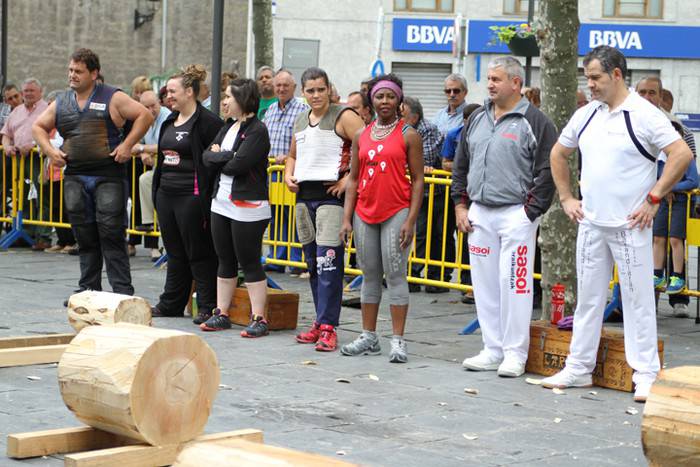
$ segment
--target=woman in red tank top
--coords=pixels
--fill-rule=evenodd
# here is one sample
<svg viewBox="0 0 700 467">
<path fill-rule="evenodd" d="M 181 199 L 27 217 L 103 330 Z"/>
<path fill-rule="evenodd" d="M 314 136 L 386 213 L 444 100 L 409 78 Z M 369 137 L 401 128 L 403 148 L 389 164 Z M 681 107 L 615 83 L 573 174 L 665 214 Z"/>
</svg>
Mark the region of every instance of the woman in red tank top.
<svg viewBox="0 0 700 467">
<path fill-rule="evenodd" d="M 393 333 L 389 361 L 395 363 L 407 362 L 406 345 L 403 337 L 408 307 L 407 262 L 416 222 L 423 196 L 423 161 L 421 137 L 398 116 L 403 97 L 401 80 L 391 73 L 373 79 L 369 84 L 370 99 L 377 115 L 377 120 L 355 135 L 353 142 L 351 168 L 347 183 L 343 227 L 340 234 L 345 238 L 354 230 L 358 261 L 363 272 L 361 299 L 363 332 L 355 341 L 342 347 L 340 352 L 345 355 L 376 354 L 381 352 L 376 330 L 377 319 L 382 290 L 382 277 L 386 278 L 390 299 Z M 410 173 L 410 180 L 405 177 L 407 168 Z"/>
</svg>

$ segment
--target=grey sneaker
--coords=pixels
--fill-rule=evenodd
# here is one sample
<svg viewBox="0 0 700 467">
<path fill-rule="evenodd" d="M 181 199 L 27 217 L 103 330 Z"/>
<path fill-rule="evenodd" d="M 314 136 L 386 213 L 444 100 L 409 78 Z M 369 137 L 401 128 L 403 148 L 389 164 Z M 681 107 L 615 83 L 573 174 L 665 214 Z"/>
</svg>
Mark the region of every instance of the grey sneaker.
<svg viewBox="0 0 700 467">
<path fill-rule="evenodd" d="M 682 303 L 677 303 L 673 305 L 673 317 L 680 318 L 687 318 L 689 315 L 688 311 L 688 307 L 686 304 Z"/>
<path fill-rule="evenodd" d="M 342 346 L 340 350 L 341 354 L 348 356 L 365 355 L 379 355 L 381 352 L 380 344 L 376 335 L 373 337 L 363 332 L 360 336 L 350 343 Z"/>
<path fill-rule="evenodd" d="M 393 339 L 391 341 L 391 349 L 389 359 L 390 363 L 407 363 L 407 358 L 406 345 L 405 340 Z"/>
</svg>

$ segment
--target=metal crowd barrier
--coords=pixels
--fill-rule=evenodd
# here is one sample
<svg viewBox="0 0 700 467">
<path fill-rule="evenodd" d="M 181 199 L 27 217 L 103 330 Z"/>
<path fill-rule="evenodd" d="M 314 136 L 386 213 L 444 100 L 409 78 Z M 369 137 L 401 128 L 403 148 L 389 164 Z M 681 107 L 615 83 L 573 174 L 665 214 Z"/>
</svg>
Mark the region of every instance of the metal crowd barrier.
<svg viewBox="0 0 700 467">
<path fill-rule="evenodd" d="M 70 228 L 63 210 L 63 177 L 61 171 L 56 171 L 43 154 L 35 149 L 27 156 L 6 157 L 2 150 L 2 195 L 3 199 L 0 224 L 12 227 L 0 240 L 0 249 L 6 249 L 21 237 L 31 244 L 32 240 L 26 233 L 24 226 L 34 226 L 48 228 Z M 448 232 L 448 213 L 452 213 L 450 206 L 449 188 L 451 184 L 451 172 L 436 170 L 424 177 L 428 190 L 427 225 L 425 254 L 418 258 L 415 253 L 415 241 L 409 260 L 408 283 L 434 286 L 467 292 L 472 290 L 471 285 L 459 283 L 462 271 L 470 270 L 470 266 L 462 263 L 463 256 L 469 253 L 463 249 L 463 233 L 456 231 Z M 272 251 L 272 257 L 267 256 L 268 251 L 262 252 L 262 260 L 267 264 L 306 269 L 305 261 L 292 260 L 292 248 L 301 248 L 295 233 L 295 215 L 296 195 L 288 190 L 283 180 L 284 165 L 276 165 L 272 159 L 268 169 L 269 193 L 273 219 L 262 243 Z M 136 193 L 140 175 L 147 171 L 146 167 L 139 173 L 136 163 L 132 163 L 129 176 L 131 183 L 131 213 L 127 233 L 131 235 L 159 237 L 160 233 L 155 211 L 153 227 L 150 231 L 137 230 L 136 205 L 140 201 Z M 700 189 L 686 194 L 689 198 L 687 210 L 687 235 L 685 253 L 687 265 L 689 246 L 700 247 L 700 218 L 693 217 L 691 197 L 700 194 Z M 437 227 L 432 222 L 434 211 L 439 206 L 443 210 L 441 247 L 439 257 L 431 257 L 432 230 Z M 355 287 L 360 284 L 362 271 L 352 263 L 355 250 L 351 237 L 346 250 L 345 273 L 358 277 L 349 287 Z M 428 274 L 428 267 L 439 267 L 439 279 L 416 277 L 411 274 L 412 265 L 422 265 L 424 277 Z M 453 260 L 448 259 L 447 242 L 455 242 L 455 256 Z M 686 288 L 681 293 L 693 297 L 700 298 L 700 290 Z M 475 321 L 463 330 L 468 333 L 479 327 Z M 285 257 L 278 258 L 279 248 L 286 248 Z M 541 274 L 534 273 L 535 280 L 541 279 Z M 442 189 L 447 195 L 435 196 Z M 697 274 L 700 279 L 700 261 Z M 449 270 L 453 271 L 450 278 L 447 274 Z M 698 309 L 700 314 L 700 299 Z"/>
</svg>

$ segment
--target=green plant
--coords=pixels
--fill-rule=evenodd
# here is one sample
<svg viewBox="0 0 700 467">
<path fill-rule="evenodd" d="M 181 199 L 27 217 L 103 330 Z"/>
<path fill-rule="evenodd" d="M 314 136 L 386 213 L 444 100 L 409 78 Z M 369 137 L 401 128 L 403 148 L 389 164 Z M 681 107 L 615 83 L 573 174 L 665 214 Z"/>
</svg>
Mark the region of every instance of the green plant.
<svg viewBox="0 0 700 467">
<path fill-rule="evenodd" d="M 536 30 L 526 23 L 519 24 L 512 24 L 505 26 L 492 26 L 488 29 L 493 30 L 494 36 L 491 42 L 492 45 L 497 45 L 498 43 L 507 44 L 516 36 L 523 38 L 534 36 L 536 34 Z"/>
</svg>

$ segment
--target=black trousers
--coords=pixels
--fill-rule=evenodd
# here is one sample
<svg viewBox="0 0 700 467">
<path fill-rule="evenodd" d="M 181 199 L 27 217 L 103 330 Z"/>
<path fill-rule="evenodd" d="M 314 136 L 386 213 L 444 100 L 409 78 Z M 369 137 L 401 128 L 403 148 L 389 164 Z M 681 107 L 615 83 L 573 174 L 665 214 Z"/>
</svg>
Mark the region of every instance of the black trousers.
<svg viewBox="0 0 700 467">
<path fill-rule="evenodd" d="M 104 260 L 109 283 L 115 293 L 133 295 L 134 290 L 131 283 L 130 266 L 126 248 L 126 182 L 120 178 L 74 175 L 65 177 L 64 186 L 65 208 L 79 247 L 80 269 L 79 288 L 84 289 L 101 290 L 101 273 Z"/>
<path fill-rule="evenodd" d="M 211 226 L 213 242 L 218 258 L 218 267 L 217 276 L 223 278 L 237 278 L 239 264 L 243 271 L 245 282 L 256 282 L 267 279 L 261 263 L 262 238 L 270 219 L 250 222 L 239 221 L 211 212 Z"/>
<path fill-rule="evenodd" d="M 211 236 L 210 226 L 203 213 L 199 196 L 191 195 L 172 195 L 159 190 L 156 196 L 156 203 L 161 232 L 161 237 L 168 254 L 168 262 L 166 282 L 157 307 L 166 316 L 182 316 L 189 299 L 192 279 L 195 281 L 199 310 L 207 313 L 216 307 L 216 276 L 218 263 Z"/>
<path fill-rule="evenodd" d="M 439 261 L 442 257 L 443 231 L 443 221 L 446 214 L 445 209 L 445 192 L 441 189 L 438 193 L 438 186 L 436 188 L 434 196 L 431 226 L 431 243 L 429 255 L 431 260 Z M 420 259 L 424 259 L 426 254 L 428 217 L 428 208 L 429 200 L 426 195 L 423 200 L 416 223 L 416 245 L 415 256 Z M 455 249 L 454 230 L 449 230 L 450 223 L 448 218 L 448 225 L 447 234 L 445 240 L 445 261 L 453 262 L 455 258 Z M 438 266 L 428 266 L 427 279 L 440 280 L 440 274 L 441 268 Z M 412 276 L 419 278 L 424 267 L 423 264 L 414 263 L 412 267 Z M 452 268 L 445 268 L 443 280 L 449 282 L 452 274 Z"/>
</svg>

